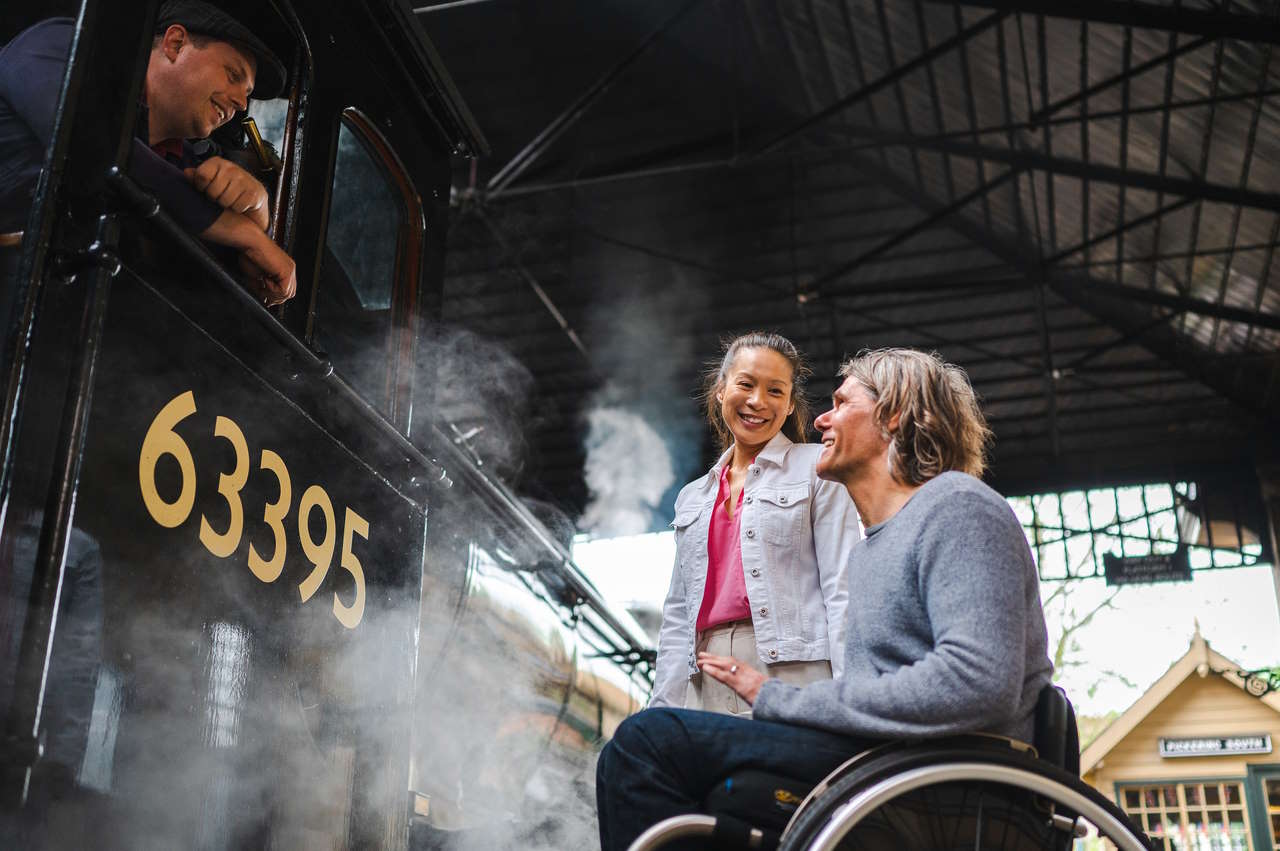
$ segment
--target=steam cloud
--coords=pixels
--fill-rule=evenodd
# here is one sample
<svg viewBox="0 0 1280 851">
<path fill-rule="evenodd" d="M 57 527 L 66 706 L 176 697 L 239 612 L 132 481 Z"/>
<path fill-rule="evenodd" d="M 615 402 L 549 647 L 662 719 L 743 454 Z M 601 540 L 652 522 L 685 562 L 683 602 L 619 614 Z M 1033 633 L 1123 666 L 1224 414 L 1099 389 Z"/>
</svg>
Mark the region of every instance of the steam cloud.
<svg viewBox="0 0 1280 851">
<path fill-rule="evenodd" d="M 499 343 L 463 329 L 439 325 L 419 349 L 417 357 L 419 375 L 436 375 L 431 416 L 448 436 L 473 454 L 488 471 L 509 482 L 514 482 L 522 472 L 527 455 L 528 405 L 533 378 L 527 368 Z"/>
<path fill-rule="evenodd" d="M 208 849 L 244 847 L 270 834 L 271 848 L 345 848 L 360 806 L 399 813 L 410 788 L 429 795 L 436 821 L 403 825 L 412 835 L 386 835 L 387 843 L 418 849 L 586 848 L 595 845 L 594 775 L 599 717 L 605 735 L 642 697 L 634 684 L 629 689 L 548 603 L 554 593 L 542 584 L 533 555 L 459 481 L 432 504 L 421 598 L 408 589 L 370 584 L 370 611 L 359 630 L 332 641 L 332 614 L 319 601 L 289 609 L 287 624 L 244 604 L 242 571 L 206 570 L 207 594 L 224 603 L 205 612 L 168 604 L 167 596 L 131 598 L 130 616 L 112 621 L 107 640 L 55 652 L 51 682 L 64 704 L 69 698 L 67 676 L 78 663 L 86 669 L 77 714 L 51 733 L 51 751 L 73 734 L 83 744 L 61 759 L 67 789 L 78 786 L 110 824 L 58 803 L 37 803 L 46 819 L 34 827 L 51 847 L 172 848 L 177 841 Z M 435 386 L 434 398 L 418 398 L 416 417 L 431 417 L 494 474 L 515 479 L 524 464 L 527 395 L 533 378 L 502 346 L 462 330 L 438 328 L 420 342 L 418 357 L 422 384 Z M 69 568 L 69 578 L 159 571 L 116 547 L 92 571 Z M 573 526 L 549 503 L 530 506 L 564 540 Z M 0 822 L 0 846 L 39 847 L 24 834 L 25 827 Z M 75 533 L 75 543 L 129 541 L 97 527 Z M 615 684 L 604 717 L 590 703 L 603 690 L 594 673 Z M 89 522 L 104 497 L 96 491 L 76 519 Z M 120 603 L 99 596 L 97 612 L 119 613 Z M 392 542 L 380 557 L 401 560 Z M 372 553 L 365 563 L 371 577 L 379 570 Z M 406 546 L 422 528 L 403 529 Z M 74 619 L 64 617 L 59 634 L 67 634 Z"/>
<path fill-rule="evenodd" d="M 692 340 L 680 318 L 689 315 L 695 288 L 682 286 L 678 274 L 675 286 L 661 293 L 618 299 L 597 315 L 593 337 L 612 341 L 600 354 L 597 366 L 609 379 L 595 395 L 585 412 L 585 478 L 591 496 L 579 526 L 594 537 L 610 537 L 645 533 L 667 525 L 676 489 L 695 473 L 699 459 L 703 430 L 692 395 L 699 377 L 687 373 L 687 364 L 693 360 Z"/>
<path fill-rule="evenodd" d="M 638 414 L 621 407 L 606 404 L 588 411 L 587 422 L 585 477 L 592 499 L 582 517 L 582 526 L 598 536 L 613 537 L 641 534 L 650 530 L 663 497 L 675 480 L 674 462 L 661 436 Z"/>
</svg>

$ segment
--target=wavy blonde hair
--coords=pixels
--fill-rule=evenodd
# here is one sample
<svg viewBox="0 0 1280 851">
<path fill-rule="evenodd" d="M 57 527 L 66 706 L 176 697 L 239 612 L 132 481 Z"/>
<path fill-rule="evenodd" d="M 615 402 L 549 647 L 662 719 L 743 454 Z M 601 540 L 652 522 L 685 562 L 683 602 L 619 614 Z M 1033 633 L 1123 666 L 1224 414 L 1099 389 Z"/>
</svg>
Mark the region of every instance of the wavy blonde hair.
<svg viewBox="0 0 1280 851">
<path fill-rule="evenodd" d="M 890 471 L 897 480 L 910 485 L 919 485 L 945 472 L 955 470 L 981 478 L 986 468 L 987 452 L 992 436 L 966 373 L 959 367 L 946 362 L 937 354 L 902 348 L 887 348 L 860 352 L 841 366 L 839 376 L 853 378 L 871 394 L 875 401 L 873 417 L 890 443 L 889 454 Z M 896 414 L 900 419 L 891 433 L 888 424 Z"/>
</svg>

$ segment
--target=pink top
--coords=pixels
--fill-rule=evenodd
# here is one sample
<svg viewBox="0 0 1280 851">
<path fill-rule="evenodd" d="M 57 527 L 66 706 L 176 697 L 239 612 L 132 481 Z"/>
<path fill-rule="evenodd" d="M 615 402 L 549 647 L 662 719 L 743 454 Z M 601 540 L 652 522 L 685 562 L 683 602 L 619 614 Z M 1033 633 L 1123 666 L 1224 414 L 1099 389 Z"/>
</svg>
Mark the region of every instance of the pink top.
<svg viewBox="0 0 1280 851">
<path fill-rule="evenodd" d="M 732 518 L 728 514 L 726 508 L 730 491 L 730 465 L 726 462 L 720 476 L 718 495 L 710 519 L 708 541 L 708 567 L 704 593 L 696 625 L 697 630 L 701 631 L 723 623 L 751 618 L 751 611 L 746 589 L 739 536 L 742 496 L 740 491 Z"/>
</svg>

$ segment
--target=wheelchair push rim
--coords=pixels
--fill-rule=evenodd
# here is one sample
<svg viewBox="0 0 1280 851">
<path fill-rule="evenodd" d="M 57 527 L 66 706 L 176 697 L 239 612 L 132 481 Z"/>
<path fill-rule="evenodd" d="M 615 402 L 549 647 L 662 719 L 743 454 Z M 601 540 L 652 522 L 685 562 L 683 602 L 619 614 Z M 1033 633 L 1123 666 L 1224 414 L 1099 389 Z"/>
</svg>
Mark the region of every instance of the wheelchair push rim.
<svg viewBox="0 0 1280 851">
<path fill-rule="evenodd" d="M 670 817 L 659 822 L 646 830 L 632 842 L 626 851 L 652 851 L 678 839 L 711 836 L 717 820 L 712 816 L 697 814 Z"/>
<path fill-rule="evenodd" d="M 1134 835 L 1132 828 L 1095 801 L 1078 791 L 1028 769 L 982 762 L 965 762 L 919 767 L 882 780 L 863 790 L 836 808 L 813 841 L 806 846 L 807 851 L 832 851 L 867 815 L 904 794 L 933 784 L 963 781 L 994 782 L 1039 794 L 1074 811 L 1091 822 L 1122 851 L 1149 851 L 1148 847 Z"/>
</svg>

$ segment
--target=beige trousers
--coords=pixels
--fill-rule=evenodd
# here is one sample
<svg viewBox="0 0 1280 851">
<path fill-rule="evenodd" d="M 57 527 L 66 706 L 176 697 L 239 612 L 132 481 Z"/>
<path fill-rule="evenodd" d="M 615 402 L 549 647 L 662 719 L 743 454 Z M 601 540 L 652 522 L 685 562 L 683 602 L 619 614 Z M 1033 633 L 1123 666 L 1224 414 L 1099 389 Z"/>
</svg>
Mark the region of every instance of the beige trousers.
<svg viewBox="0 0 1280 851">
<path fill-rule="evenodd" d="M 789 685 L 800 686 L 813 682 L 833 678 L 829 660 L 780 662 L 766 665 L 758 656 L 752 622 L 748 619 L 718 625 L 697 634 L 696 651 L 731 657 L 754 668 L 770 678 L 776 678 Z M 685 701 L 686 708 L 702 710 L 744 717 L 751 717 L 751 706 L 730 688 L 708 676 L 698 673 L 690 678 Z"/>
</svg>

